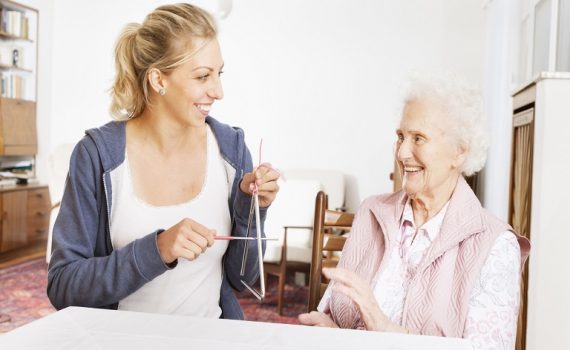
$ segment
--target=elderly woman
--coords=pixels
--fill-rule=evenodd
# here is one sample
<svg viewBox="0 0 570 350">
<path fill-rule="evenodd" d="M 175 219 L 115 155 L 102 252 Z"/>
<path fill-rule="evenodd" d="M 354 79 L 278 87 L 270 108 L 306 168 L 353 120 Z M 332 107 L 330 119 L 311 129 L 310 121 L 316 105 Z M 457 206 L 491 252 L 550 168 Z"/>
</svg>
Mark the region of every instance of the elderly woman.
<svg viewBox="0 0 570 350">
<path fill-rule="evenodd" d="M 406 99 L 397 135 L 396 156 L 402 175 L 402 190 L 392 194 L 374 196 L 364 201 L 358 212 L 337 269 L 323 269 L 324 274 L 332 280 L 316 312 L 298 316 L 302 324 L 467 338 L 478 349 L 514 349 L 519 303 L 520 272 L 530 249 L 529 241 L 515 233 L 511 227 L 484 209 L 463 177 L 472 175 L 483 167 L 486 157 L 487 146 L 485 124 L 478 100 L 469 91 L 451 81 L 416 81 L 413 89 Z"/>
</svg>

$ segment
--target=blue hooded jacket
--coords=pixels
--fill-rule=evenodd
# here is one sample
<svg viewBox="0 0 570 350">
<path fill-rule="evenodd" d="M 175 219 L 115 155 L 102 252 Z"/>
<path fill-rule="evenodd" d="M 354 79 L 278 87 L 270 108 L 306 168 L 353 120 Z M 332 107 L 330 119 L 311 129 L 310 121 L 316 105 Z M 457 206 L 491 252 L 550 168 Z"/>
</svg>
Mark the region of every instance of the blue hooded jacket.
<svg viewBox="0 0 570 350">
<path fill-rule="evenodd" d="M 150 227 L 147 235 L 120 249 L 114 250 L 111 243 L 109 218 L 111 213 L 112 193 L 110 172 L 124 162 L 126 142 L 125 129 L 126 122 L 113 121 L 99 128 L 87 130 L 86 134 L 75 147 L 70 160 L 70 168 L 59 213 L 53 229 L 52 256 L 49 264 L 47 294 L 52 304 L 58 309 L 75 306 L 116 309 L 119 301 L 131 294 L 147 283 L 176 265 L 168 266 L 161 260 L 157 244 L 157 235 L 166 228 Z M 246 236 L 251 197 L 240 190 L 239 185 L 245 173 L 252 171 L 252 161 L 250 153 L 245 144 L 243 130 L 225 125 L 208 116 L 207 120 L 218 142 L 221 155 L 233 177 L 231 193 L 228 203 L 232 222 L 231 235 Z M 223 259 L 223 278 L 220 293 L 221 318 L 243 319 L 243 312 L 232 289 L 239 291 L 244 289 L 241 278 L 251 285 L 259 278 L 257 241 L 231 240 Z M 245 244 L 249 244 L 245 277 L 240 277 L 242 257 Z M 262 231 L 266 213 L 267 208 L 260 208 Z M 265 240 L 262 248 L 265 252 Z"/>
</svg>

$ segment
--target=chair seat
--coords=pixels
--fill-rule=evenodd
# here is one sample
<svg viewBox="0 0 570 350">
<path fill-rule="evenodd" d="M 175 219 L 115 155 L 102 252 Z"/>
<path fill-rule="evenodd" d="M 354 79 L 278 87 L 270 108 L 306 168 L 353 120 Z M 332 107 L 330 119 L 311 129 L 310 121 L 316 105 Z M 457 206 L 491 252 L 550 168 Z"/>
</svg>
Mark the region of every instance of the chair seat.
<svg viewBox="0 0 570 350">
<path fill-rule="evenodd" d="M 304 246 L 299 246 L 288 244 L 287 249 L 287 261 L 293 261 L 307 263 L 311 263 L 312 249 L 313 248 Z M 279 263 L 281 260 L 282 251 L 282 247 L 280 243 L 275 241 L 267 241 L 267 244 L 264 258 L 264 262 L 269 263 Z"/>
<path fill-rule="evenodd" d="M 312 228 L 287 228 L 287 261 L 294 261 L 307 263 L 311 263 L 312 239 Z M 273 262 L 277 263 L 281 261 L 282 249 L 284 237 L 284 228 L 277 234 L 266 233 L 267 237 L 279 238 L 277 241 L 267 241 L 266 251 L 264 257 L 264 262 Z"/>
</svg>

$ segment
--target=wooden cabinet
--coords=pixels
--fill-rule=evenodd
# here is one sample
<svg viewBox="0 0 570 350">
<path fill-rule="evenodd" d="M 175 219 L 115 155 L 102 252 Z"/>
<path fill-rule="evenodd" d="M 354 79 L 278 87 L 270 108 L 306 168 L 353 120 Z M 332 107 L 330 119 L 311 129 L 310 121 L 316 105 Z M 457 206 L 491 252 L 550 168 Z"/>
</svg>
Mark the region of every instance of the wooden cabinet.
<svg viewBox="0 0 570 350">
<path fill-rule="evenodd" d="M 13 171 L 13 164 L 28 161 L 34 167 L 34 158 L 38 150 L 36 119 L 37 79 L 38 25 L 39 14 L 37 10 L 20 3 L 8 0 L 0 0 L 0 171 Z M 41 185 L 33 185 L 13 186 L 0 186 L 0 254 L 47 239 L 51 202 L 47 186 Z M 27 176 L 35 176 L 35 168 L 31 168 Z"/>
<path fill-rule="evenodd" d="M 47 186 L 41 185 L 27 185 L 25 186 L 12 186 L 0 188 L 0 254 L 14 249 L 21 248 L 39 241 L 46 241 L 48 232 L 51 206 L 49 192 Z"/>
<path fill-rule="evenodd" d="M 567 133 L 570 126 L 570 73 L 555 72 L 539 74 L 528 84 L 520 88 L 513 96 L 513 128 L 510 188 L 509 222 L 518 233 L 525 236 L 531 240 L 532 247 L 523 277 L 521 289 L 521 306 L 517 349 L 525 350 L 546 349 L 567 349 L 570 342 L 570 333 L 568 327 L 570 284 L 568 277 L 570 270 L 567 257 L 570 244 L 570 236 L 568 232 L 568 198 L 570 198 L 570 188 L 567 184 L 570 177 L 570 166 L 568 162 L 568 151 L 570 143 Z"/>
<path fill-rule="evenodd" d="M 36 118 L 38 23 L 39 14 L 37 10 L 22 4 L 7 0 L 0 0 L 0 123 L 0 157 L 9 156 L 33 156 L 37 154 L 37 137 Z"/>
<path fill-rule="evenodd" d="M 36 103 L 32 101 L 28 101 L 8 98 L 0 98 L 0 156 L 15 155 L 35 155 L 37 151 L 36 109 Z"/>
</svg>

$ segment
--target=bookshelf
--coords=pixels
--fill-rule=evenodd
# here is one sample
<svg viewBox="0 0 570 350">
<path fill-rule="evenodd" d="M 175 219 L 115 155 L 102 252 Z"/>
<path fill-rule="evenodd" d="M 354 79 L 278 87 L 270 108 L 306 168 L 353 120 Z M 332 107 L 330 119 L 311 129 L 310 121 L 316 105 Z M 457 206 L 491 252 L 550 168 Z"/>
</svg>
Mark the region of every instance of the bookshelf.
<svg viewBox="0 0 570 350">
<path fill-rule="evenodd" d="M 47 239 L 51 203 L 47 186 L 35 182 L 35 157 L 37 153 L 37 125 L 36 121 L 38 36 L 38 24 L 39 14 L 37 10 L 14 1 L 0 0 L 0 172 L 0 254 L 26 246 Z M 29 184 L 16 184 L 17 178 L 31 180 Z"/>
<path fill-rule="evenodd" d="M 32 8 L 7 0 L 0 0 L 0 71 L 2 78 L 1 83 L 1 97 L 6 98 L 20 99 L 27 101 L 36 101 L 37 51 L 38 11 Z"/>
<path fill-rule="evenodd" d="M 5 171 L 17 170 L 29 177 L 35 176 L 34 163 L 34 158 L 37 152 L 37 132 L 36 121 L 38 24 L 39 14 L 36 9 L 8 0 L 0 0 L 0 144 L 0 171 Z"/>
</svg>

